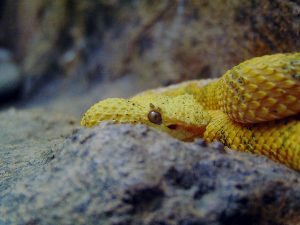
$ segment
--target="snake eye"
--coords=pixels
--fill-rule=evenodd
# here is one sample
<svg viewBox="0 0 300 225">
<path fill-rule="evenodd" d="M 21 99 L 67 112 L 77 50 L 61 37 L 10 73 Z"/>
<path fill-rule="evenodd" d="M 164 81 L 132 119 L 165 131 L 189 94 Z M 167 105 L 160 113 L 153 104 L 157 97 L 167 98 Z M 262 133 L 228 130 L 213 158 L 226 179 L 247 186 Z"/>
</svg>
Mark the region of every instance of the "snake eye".
<svg viewBox="0 0 300 225">
<path fill-rule="evenodd" d="M 161 113 L 160 113 L 156 111 L 151 111 L 148 113 L 148 117 L 149 121 L 150 121 L 155 124 L 160 125 L 162 122 L 162 118 Z"/>
</svg>

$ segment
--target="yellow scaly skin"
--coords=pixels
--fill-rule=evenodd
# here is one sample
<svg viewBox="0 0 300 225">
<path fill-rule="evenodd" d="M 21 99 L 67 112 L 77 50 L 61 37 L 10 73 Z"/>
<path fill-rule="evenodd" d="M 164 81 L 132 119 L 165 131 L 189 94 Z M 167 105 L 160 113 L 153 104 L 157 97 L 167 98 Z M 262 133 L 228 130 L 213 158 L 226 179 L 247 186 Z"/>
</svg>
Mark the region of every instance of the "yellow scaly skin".
<svg viewBox="0 0 300 225">
<path fill-rule="evenodd" d="M 109 120 L 118 123 L 144 124 L 168 133 L 174 137 L 186 141 L 191 141 L 197 137 L 201 137 L 210 142 L 217 140 L 223 143 L 230 148 L 253 153 L 265 155 L 294 169 L 300 170 L 300 52 L 290 54 L 277 54 L 253 58 L 244 62 L 229 70 L 220 79 L 190 81 L 164 88 L 146 91 L 129 99 L 115 98 L 106 99 L 97 103 L 86 112 L 81 122 L 82 126 L 91 127 L 97 125 L 102 121 Z"/>
</svg>

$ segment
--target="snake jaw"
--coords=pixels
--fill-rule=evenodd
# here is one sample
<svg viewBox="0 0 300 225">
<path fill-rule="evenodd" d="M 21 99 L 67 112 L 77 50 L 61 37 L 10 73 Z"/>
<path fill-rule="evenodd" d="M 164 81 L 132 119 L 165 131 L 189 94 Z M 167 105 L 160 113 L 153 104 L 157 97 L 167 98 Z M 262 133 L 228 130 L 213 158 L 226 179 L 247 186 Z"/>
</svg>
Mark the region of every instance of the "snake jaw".
<svg viewBox="0 0 300 225">
<path fill-rule="evenodd" d="M 171 136 L 180 140 L 185 141 L 192 141 L 196 138 L 203 137 L 206 129 L 206 125 L 194 126 L 187 126 L 186 124 L 180 123 L 171 123 L 173 124 L 165 125 L 162 128 L 161 126 L 161 130 L 167 133 Z"/>
</svg>

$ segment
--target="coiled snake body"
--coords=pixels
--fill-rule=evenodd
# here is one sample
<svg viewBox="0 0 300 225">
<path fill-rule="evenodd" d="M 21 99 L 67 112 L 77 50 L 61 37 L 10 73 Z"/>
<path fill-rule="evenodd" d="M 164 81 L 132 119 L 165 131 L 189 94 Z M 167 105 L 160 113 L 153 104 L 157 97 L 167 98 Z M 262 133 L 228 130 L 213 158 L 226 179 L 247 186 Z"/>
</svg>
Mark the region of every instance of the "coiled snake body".
<svg viewBox="0 0 300 225">
<path fill-rule="evenodd" d="M 190 81 L 168 87 L 151 90 L 141 93 L 129 99 L 115 98 L 106 99 L 95 104 L 84 115 L 81 122 L 82 126 L 91 127 L 96 125 L 103 121 L 108 120 L 120 123 L 145 124 L 168 133 L 174 137 L 186 141 L 190 141 L 199 136 L 210 142 L 216 140 L 233 149 L 264 155 L 276 161 L 283 163 L 292 168 L 300 170 L 300 53 L 289 53 L 287 54 L 277 54 L 258 57 L 245 61 L 229 70 L 219 79 L 198 80 Z"/>
</svg>

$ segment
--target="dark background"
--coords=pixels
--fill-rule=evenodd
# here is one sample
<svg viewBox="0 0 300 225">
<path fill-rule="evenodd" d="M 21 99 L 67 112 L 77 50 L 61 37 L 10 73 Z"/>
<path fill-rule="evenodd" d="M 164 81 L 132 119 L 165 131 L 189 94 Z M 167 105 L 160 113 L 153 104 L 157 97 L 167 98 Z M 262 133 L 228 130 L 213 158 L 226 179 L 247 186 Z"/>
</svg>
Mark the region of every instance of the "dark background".
<svg viewBox="0 0 300 225">
<path fill-rule="evenodd" d="M 68 109 L 78 116 L 91 104 L 100 99 L 110 96 L 128 96 L 144 89 L 178 82 L 189 79 L 196 79 L 221 76 L 226 70 L 244 60 L 256 56 L 273 53 L 299 51 L 300 43 L 300 2 L 296 0 L 265 0 L 261 1 L 235 0 L 227 1 L 217 0 L 213 1 L 199 0 L 148 1 L 120 0 L 18 0 L 14 1 L 1 0 L 0 7 L 0 100 L 2 108 L 13 106 L 19 108 L 38 106 L 50 106 L 55 109 L 59 110 L 59 102 L 74 101 L 68 106 L 64 106 L 61 111 Z"/>
</svg>

